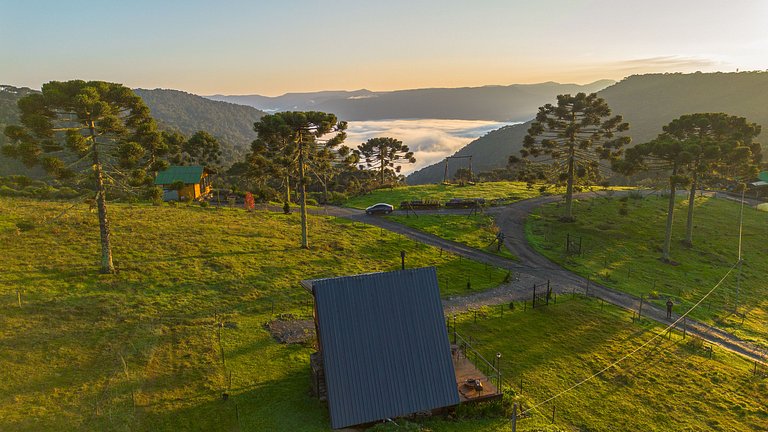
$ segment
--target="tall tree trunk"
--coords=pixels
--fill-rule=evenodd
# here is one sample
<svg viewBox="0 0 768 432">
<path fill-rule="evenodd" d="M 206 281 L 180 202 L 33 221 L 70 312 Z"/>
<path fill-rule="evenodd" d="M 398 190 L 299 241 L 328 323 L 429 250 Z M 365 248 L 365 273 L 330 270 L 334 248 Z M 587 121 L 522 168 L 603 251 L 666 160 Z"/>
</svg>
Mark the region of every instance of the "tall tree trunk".
<svg viewBox="0 0 768 432">
<path fill-rule="evenodd" d="M 668 211 L 666 225 L 664 246 L 663 247 L 663 259 L 666 263 L 670 261 L 670 252 L 673 218 L 676 194 L 676 186 L 677 164 L 673 168 L 672 176 L 670 178 L 670 195 L 668 203 Z"/>
<path fill-rule="evenodd" d="M 685 243 L 688 247 L 692 246 L 693 226 L 693 219 L 695 200 L 695 193 L 698 186 L 698 174 L 696 170 L 694 170 L 692 180 L 689 197 L 686 230 L 686 234 Z"/>
<path fill-rule="evenodd" d="M 106 198 L 102 170 L 96 139 L 94 122 L 92 120 L 88 123 L 92 140 L 92 149 L 93 167 L 97 185 L 97 206 L 100 230 L 101 250 L 101 273 L 107 274 L 114 273 L 115 269 L 113 264 L 111 247 L 110 242 L 110 229 L 107 217 Z"/>
<path fill-rule="evenodd" d="M 574 170 L 575 149 L 573 144 L 571 144 L 569 151 L 568 168 L 568 172 L 566 194 L 566 201 L 564 219 L 568 221 L 573 220 L 572 206 L 573 196 Z"/>
<path fill-rule="evenodd" d="M 303 137 L 300 136 L 298 161 L 299 167 L 299 184 L 301 223 L 301 247 L 304 249 L 308 249 L 307 218 L 306 202 L 305 181 L 304 153 L 303 150 Z"/>
<path fill-rule="evenodd" d="M 290 184 L 290 177 L 287 173 L 286 176 L 286 203 L 290 203 L 291 199 Z"/>
<path fill-rule="evenodd" d="M 381 165 L 380 172 L 380 183 L 382 187 L 384 186 L 385 178 L 385 167 L 384 158 L 385 158 L 384 154 L 384 150 L 381 146 L 380 149 L 380 167 Z"/>
</svg>

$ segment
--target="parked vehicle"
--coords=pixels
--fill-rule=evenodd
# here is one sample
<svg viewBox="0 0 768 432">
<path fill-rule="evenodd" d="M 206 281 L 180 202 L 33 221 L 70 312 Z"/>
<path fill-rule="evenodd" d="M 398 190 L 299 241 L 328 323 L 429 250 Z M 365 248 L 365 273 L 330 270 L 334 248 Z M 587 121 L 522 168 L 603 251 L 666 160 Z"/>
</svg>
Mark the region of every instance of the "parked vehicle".
<svg viewBox="0 0 768 432">
<path fill-rule="evenodd" d="M 365 209 L 366 214 L 370 215 L 377 214 L 389 214 L 395 209 L 392 205 L 385 203 L 377 203 Z"/>
</svg>

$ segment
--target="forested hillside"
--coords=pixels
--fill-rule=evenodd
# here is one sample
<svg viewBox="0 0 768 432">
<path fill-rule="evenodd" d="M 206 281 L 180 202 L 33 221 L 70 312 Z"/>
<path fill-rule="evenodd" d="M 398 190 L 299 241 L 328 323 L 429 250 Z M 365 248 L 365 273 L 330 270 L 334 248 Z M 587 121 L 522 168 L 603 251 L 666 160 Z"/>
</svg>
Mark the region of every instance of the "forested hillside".
<svg viewBox="0 0 768 432">
<path fill-rule="evenodd" d="M 230 103 L 210 100 L 196 95 L 176 90 L 158 89 L 149 90 L 144 89 L 133 90 L 141 97 L 150 109 L 153 117 L 163 128 L 178 131 L 188 136 L 200 130 L 205 130 L 218 139 L 222 147 L 223 155 L 222 159 L 227 166 L 241 159 L 256 136 L 252 125 L 265 113 L 252 107 Z"/>
<path fill-rule="evenodd" d="M 750 121 L 763 125 L 763 132 L 758 139 L 765 147 L 768 123 L 768 72 L 743 72 L 737 73 L 652 74 L 631 76 L 597 93 L 606 100 L 614 113 L 623 115 L 630 124 L 629 134 L 635 144 L 645 142 L 655 137 L 668 122 L 684 114 L 700 112 L 722 112 L 745 117 Z M 529 123 L 509 126 L 490 133 L 472 142 L 457 152 L 457 156 L 473 155 L 473 169 L 477 172 L 503 167 L 511 154 L 518 155 Z M 442 181 L 444 166 L 440 163 L 422 169 L 408 176 L 408 182 L 414 185 Z M 461 166 L 450 166 L 450 176 Z M 550 102 L 555 103 L 554 96 Z"/>
</svg>

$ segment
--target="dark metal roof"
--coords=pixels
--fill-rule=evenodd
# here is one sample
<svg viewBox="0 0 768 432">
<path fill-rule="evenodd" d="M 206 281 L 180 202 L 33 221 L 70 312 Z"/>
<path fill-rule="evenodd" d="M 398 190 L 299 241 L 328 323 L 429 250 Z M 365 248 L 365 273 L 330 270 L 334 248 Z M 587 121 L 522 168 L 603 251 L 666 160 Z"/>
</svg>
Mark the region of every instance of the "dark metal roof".
<svg viewBox="0 0 768 432">
<path fill-rule="evenodd" d="M 314 290 L 328 401 L 332 427 L 336 429 L 458 404 L 459 399 L 435 268 L 424 268 L 310 281 Z"/>
</svg>

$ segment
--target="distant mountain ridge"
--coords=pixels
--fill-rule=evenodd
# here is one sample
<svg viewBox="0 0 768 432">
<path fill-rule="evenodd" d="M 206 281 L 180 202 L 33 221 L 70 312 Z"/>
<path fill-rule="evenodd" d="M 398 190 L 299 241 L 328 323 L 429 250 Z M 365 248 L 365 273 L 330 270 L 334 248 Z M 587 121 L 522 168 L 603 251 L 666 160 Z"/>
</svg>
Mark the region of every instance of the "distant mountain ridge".
<svg viewBox="0 0 768 432">
<path fill-rule="evenodd" d="M 672 120 L 684 114 L 700 112 L 721 112 L 744 117 L 763 126 L 763 133 L 757 138 L 766 149 L 768 131 L 768 72 L 714 73 L 697 73 L 690 74 L 674 73 L 634 75 L 596 93 L 607 101 L 614 114 L 621 114 L 630 124 L 629 135 L 633 138 L 632 145 L 651 140 L 661 132 L 661 128 Z M 475 173 L 505 166 L 508 156 L 513 154 L 518 156 L 525 135 L 530 125 L 529 121 L 522 124 L 504 127 L 475 140 L 454 154 L 458 156 L 473 155 L 473 169 Z M 407 176 L 408 184 L 422 184 L 442 181 L 444 166 L 440 163 L 423 168 Z M 449 166 L 451 176 L 459 166 Z M 555 97 L 545 102 L 554 103 Z M 768 160 L 768 153 L 764 151 Z"/>
<path fill-rule="evenodd" d="M 267 111 L 314 110 L 334 113 L 341 119 L 351 121 L 397 119 L 446 119 L 512 121 L 524 121 L 530 119 L 540 105 L 554 98 L 558 94 L 580 92 L 595 92 L 615 83 L 611 80 L 601 80 L 586 85 L 554 83 L 524 84 L 455 88 L 431 88 L 376 92 L 364 89 L 353 91 L 329 91 L 305 93 L 290 93 L 275 97 L 252 95 L 231 96 L 221 95 L 207 96 L 213 100 L 224 101 L 249 105 Z"/>
</svg>

